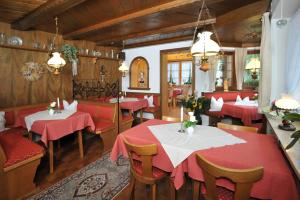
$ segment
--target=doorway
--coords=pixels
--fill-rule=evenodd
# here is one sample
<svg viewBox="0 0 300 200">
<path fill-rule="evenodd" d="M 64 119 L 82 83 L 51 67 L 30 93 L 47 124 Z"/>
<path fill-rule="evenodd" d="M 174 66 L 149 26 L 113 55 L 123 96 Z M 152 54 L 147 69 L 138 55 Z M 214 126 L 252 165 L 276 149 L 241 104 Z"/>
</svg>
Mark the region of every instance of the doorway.
<svg viewBox="0 0 300 200">
<path fill-rule="evenodd" d="M 161 58 L 160 69 L 161 75 L 160 80 L 161 102 L 162 114 L 162 118 L 167 120 L 174 121 L 180 121 L 180 106 L 183 99 L 192 94 L 195 88 L 195 69 L 194 65 L 193 58 L 190 53 L 190 48 L 182 48 L 178 49 L 160 50 L 160 60 Z"/>
</svg>

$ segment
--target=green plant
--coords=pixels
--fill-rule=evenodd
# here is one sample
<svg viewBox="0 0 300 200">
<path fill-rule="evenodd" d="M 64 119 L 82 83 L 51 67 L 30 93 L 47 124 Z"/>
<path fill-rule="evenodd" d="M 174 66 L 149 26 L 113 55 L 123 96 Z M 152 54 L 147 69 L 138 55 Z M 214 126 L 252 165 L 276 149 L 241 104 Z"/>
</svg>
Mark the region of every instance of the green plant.
<svg viewBox="0 0 300 200">
<path fill-rule="evenodd" d="M 71 62 L 73 61 L 71 60 L 77 60 L 77 49 L 73 46 L 69 44 L 65 44 L 62 46 L 62 50 L 64 54 L 64 57 L 67 59 Z"/>
<path fill-rule="evenodd" d="M 197 125 L 197 121 L 185 121 L 184 120 L 183 125 L 185 128 L 194 127 Z"/>
<path fill-rule="evenodd" d="M 298 130 L 292 134 L 291 137 L 292 138 L 294 139 L 287 145 L 286 149 L 289 149 L 294 146 L 300 137 L 300 130 Z M 283 115 L 283 120 L 298 121 L 300 121 L 300 114 L 296 113 L 287 113 L 287 115 L 286 113 L 284 117 Z"/>
</svg>

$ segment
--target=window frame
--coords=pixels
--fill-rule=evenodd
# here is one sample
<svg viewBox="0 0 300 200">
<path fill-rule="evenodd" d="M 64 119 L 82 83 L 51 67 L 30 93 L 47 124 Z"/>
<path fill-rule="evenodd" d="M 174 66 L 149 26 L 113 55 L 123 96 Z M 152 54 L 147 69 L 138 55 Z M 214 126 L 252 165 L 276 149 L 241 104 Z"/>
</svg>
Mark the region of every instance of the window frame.
<svg viewBox="0 0 300 200">
<path fill-rule="evenodd" d="M 182 63 L 185 62 L 191 62 L 191 74 L 192 78 L 191 76 L 192 80 L 191 80 L 193 83 L 193 61 L 192 59 L 189 59 L 185 60 L 168 60 L 167 65 L 167 66 L 172 63 L 179 63 L 179 85 L 177 86 L 181 86 L 185 84 L 181 84 L 182 78 Z M 169 71 L 167 71 L 167 75 L 169 78 Z M 191 84 L 192 86 L 192 83 Z"/>
</svg>

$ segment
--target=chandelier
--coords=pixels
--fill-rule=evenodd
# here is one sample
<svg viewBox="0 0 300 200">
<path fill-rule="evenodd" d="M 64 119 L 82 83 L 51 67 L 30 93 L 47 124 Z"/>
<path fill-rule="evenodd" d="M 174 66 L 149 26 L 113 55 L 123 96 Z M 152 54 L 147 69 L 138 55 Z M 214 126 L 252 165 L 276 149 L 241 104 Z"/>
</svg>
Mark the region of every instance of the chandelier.
<svg viewBox="0 0 300 200">
<path fill-rule="evenodd" d="M 260 69 L 260 62 L 258 58 L 251 58 L 250 62 L 247 64 L 245 69 L 248 70 L 250 70 L 252 79 L 255 79 L 253 80 L 257 79 L 258 75 L 257 77 L 258 70 Z"/>
<path fill-rule="evenodd" d="M 198 40 L 192 45 L 191 50 L 191 54 L 196 57 L 196 56 L 201 57 L 201 62 L 200 67 L 199 69 L 203 71 L 208 71 L 210 68 L 207 56 L 211 56 L 216 55 L 219 53 L 220 49 L 220 43 L 219 38 L 215 29 L 214 25 L 212 23 L 213 32 L 207 31 L 209 30 L 204 30 L 197 35 Z M 211 18 L 210 12 L 205 3 L 205 0 L 203 0 L 201 8 L 198 17 L 197 24 L 195 28 L 193 39 L 194 43 L 199 24 L 202 17 L 202 13 L 204 12 L 208 19 Z M 211 37 L 212 34 L 215 34 L 218 43 L 212 40 Z M 206 24 L 205 23 L 205 18 L 204 21 L 204 29 Z"/>
<path fill-rule="evenodd" d="M 125 77 L 127 72 L 129 71 L 129 68 L 125 60 L 125 57 L 123 61 L 121 64 L 118 69 L 120 69 L 118 70 L 122 72 L 122 76 Z M 124 46 L 125 44 L 123 40 L 123 42 L 123 49 L 124 51 Z"/>
<path fill-rule="evenodd" d="M 54 74 L 56 75 L 60 74 L 61 68 L 66 65 L 66 61 L 62 58 L 60 52 L 57 50 L 52 53 L 51 52 L 52 56 L 47 63 L 49 67 L 48 69 Z M 56 27 L 56 31 L 55 35 L 53 39 L 53 45 L 55 45 L 55 42 L 58 35 L 58 19 L 56 16 L 55 21 Z"/>
</svg>

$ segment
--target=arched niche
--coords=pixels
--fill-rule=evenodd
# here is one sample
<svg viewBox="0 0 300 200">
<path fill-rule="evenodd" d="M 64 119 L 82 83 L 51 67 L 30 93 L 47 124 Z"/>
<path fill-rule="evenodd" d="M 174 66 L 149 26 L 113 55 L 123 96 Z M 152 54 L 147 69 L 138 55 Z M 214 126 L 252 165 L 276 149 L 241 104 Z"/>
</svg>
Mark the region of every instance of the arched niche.
<svg viewBox="0 0 300 200">
<path fill-rule="evenodd" d="M 130 85 L 129 89 L 142 90 L 150 90 L 149 85 L 149 65 L 147 61 L 144 57 L 137 57 L 133 59 L 130 65 Z"/>
</svg>

